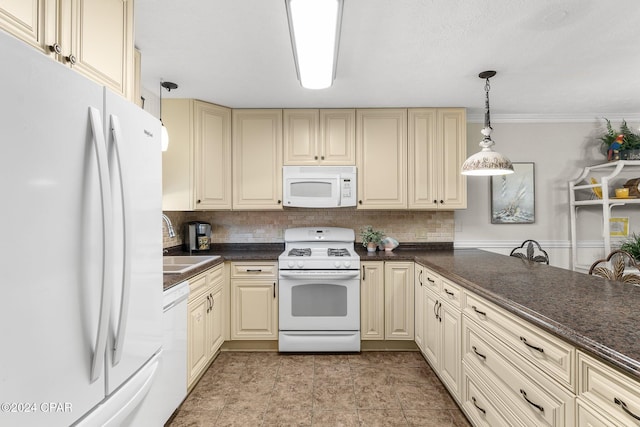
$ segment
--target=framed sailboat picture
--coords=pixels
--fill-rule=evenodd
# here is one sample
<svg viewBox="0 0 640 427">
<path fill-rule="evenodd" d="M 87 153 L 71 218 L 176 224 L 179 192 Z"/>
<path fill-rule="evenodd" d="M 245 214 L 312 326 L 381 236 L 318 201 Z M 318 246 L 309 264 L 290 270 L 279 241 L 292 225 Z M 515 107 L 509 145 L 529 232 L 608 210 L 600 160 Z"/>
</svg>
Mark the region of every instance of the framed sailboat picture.
<svg viewBox="0 0 640 427">
<path fill-rule="evenodd" d="M 513 163 L 514 170 L 514 174 L 495 176 L 491 176 L 491 224 L 529 224 L 535 222 L 535 187 L 534 162 L 527 162 L 525 163 Z"/>
</svg>

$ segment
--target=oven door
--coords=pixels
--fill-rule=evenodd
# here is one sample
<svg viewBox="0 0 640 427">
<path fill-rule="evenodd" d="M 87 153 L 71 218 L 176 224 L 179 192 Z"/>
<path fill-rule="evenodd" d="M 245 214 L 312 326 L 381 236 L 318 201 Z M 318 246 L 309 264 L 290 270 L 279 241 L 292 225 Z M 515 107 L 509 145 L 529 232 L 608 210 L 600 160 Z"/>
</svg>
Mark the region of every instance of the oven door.
<svg viewBox="0 0 640 427">
<path fill-rule="evenodd" d="M 281 270 L 279 281 L 279 330 L 284 331 L 358 331 L 360 327 L 360 307 L 359 270 L 323 271 L 294 270 L 296 271 Z"/>
</svg>

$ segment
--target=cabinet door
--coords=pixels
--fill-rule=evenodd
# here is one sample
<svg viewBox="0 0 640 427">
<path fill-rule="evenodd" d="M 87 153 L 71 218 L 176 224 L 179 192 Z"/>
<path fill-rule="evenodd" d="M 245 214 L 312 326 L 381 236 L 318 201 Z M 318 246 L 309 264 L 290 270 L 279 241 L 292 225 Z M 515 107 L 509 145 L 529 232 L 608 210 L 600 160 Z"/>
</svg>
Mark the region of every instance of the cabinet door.
<svg viewBox="0 0 640 427">
<path fill-rule="evenodd" d="M 361 340 L 384 340 L 385 325 L 384 316 L 384 299 L 385 295 L 384 286 L 384 262 L 361 262 L 362 273 L 361 278 Z"/>
<path fill-rule="evenodd" d="M 233 209 L 282 209 L 282 110 L 233 110 L 232 114 L 233 128 L 232 136 L 233 140 Z"/>
<path fill-rule="evenodd" d="M 209 210 L 222 209 L 230 210 L 232 206 L 231 197 L 232 186 L 231 179 L 231 109 L 199 101 L 194 101 L 194 107 L 195 173 L 195 209 L 205 209 Z"/>
<path fill-rule="evenodd" d="M 223 287 L 222 284 L 214 287 L 210 295 L 211 305 L 207 320 L 207 349 L 210 358 L 213 357 L 218 350 L 222 345 L 224 340 L 223 336 L 224 316 L 225 312 L 223 294 Z"/>
<path fill-rule="evenodd" d="M 422 266 L 418 264 L 415 264 L 414 291 L 414 313 L 415 341 L 419 349 L 424 352 L 424 295 L 425 289 L 423 284 L 424 276 L 424 271 Z"/>
<path fill-rule="evenodd" d="M 192 203 L 194 199 L 193 190 L 194 186 L 193 161 L 194 154 L 193 139 L 193 102 L 188 99 L 163 99 L 162 104 L 162 118 L 168 132 L 170 140 L 168 150 L 162 154 L 162 177 L 163 199 L 162 207 L 163 211 L 189 211 L 194 209 Z"/>
<path fill-rule="evenodd" d="M 385 339 L 390 340 L 414 340 L 414 274 L 413 263 L 405 262 L 387 262 L 385 266 Z"/>
<path fill-rule="evenodd" d="M 440 339 L 440 324 L 439 319 L 437 316 L 438 306 L 440 302 L 436 294 L 428 290 L 424 294 L 424 346 L 423 353 L 430 363 L 434 370 L 438 371 L 440 362 L 440 350 L 441 346 Z"/>
<path fill-rule="evenodd" d="M 407 109 L 374 109 L 370 110 L 356 110 L 356 131 L 358 182 L 358 209 L 407 209 L 407 203 Z"/>
<path fill-rule="evenodd" d="M 43 0 L 0 0 L 0 27 L 9 33 L 46 53 L 50 53 L 48 47 L 48 43 L 53 43 L 56 36 L 56 12 L 54 2 Z"/>
<path fill-rule="evenodd" d="M 319 152 L 321 164 L 326 165 L 356 165 L 355 151 L 355 109 L 322 109 L 320 113 L 320 150 Z"/>
<path fill-rule="evenodd" d="M 408 185 L 409 209 L 436 209 L 438 205 L 438 176 L 439 168 L 437 164 L 439 160 L 436 147 L 436 109 L 424 108 L 426 109 L 409 109 L 408 114 Z"/>
<path fill-rule="evenodd" d="M 109 0 L 100 1 L 90 0 L 62 0 L 61 16 L 60 23 L 62 55 L 63 61 L 71 66 L 77 71 L 97 82 L 106 86 L 122 96 L 129 98 L 132 91 L 133 81 L 134 44 L 133 39 L 133 1 Z"/>
<path fill-rule="evenodd" d="M 207 364 L 209 359 L 207 333 L 208 311 L 209 305 L 209 293 L 207 292 L 188 303 L 188 345 L 187 358 L 188 362 L 187 377 L 187 387 L 189 388 L 198 377 Z"/>
<path fill-rule="evenodd" d="M 259 280 L 233 280 L 231 284 L 231 339 L 240 340 L 244 339 L 277 340 L 278 336 L 277 315 L 276 282 Z"/>
<path fill-rule="evenodd" d="M 438 176 L 440 177 L 438 202 L 441 209 L 463 209 L 467 208 L 466 183 L 466 177 L 460 173 L 461 167 L 466 158 L 466 114 L 464 108 L 452 108 L 450 109 L 437 109 L 437 116 L 438 127 L 437 138 L 439 149 L 437 155 L 441 160 Z"/>
<path fill-rule="evenodd" d="M 449 306 L 448 304 L 439 304 L 440 308 L 439 316 L 443 320 L 440 322 L 441 330 L 441 344 L 440 377 L 451 393 L 456 399 L 460 399 L 461 373 L 461 368 L 462 364 L 461 355 L 461 314 L 459 310 Z"/>
<path fill-rule="evenodd" d="M 283 110 L 284 140 L 284 165 L 315 165 L 320 163 L 320 157 L 318 143 L 318 122 L 319 114 L 317 109 L 296 109 L 292 110 Z"/>
</svg>

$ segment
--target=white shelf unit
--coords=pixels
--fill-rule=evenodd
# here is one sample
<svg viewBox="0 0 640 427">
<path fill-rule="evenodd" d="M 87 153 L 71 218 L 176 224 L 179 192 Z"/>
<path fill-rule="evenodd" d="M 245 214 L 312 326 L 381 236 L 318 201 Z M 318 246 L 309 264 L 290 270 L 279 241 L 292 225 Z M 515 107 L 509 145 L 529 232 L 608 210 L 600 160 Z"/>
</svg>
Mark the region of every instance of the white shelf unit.
<svg viewBox="0 0 640 427">
<path fill-rule="evenodd" d="M 640 206 L 640 198 L 618 199 L 611 197 L 611 193 L 629 179 L 640 177 L 640 161 L 621 160 L 612 162 L 585 167 L 578 178 L 569 182 L 571 234 L 572 266 L 573 270 L 586 272 L 597 258 L 586 260 L 580 260 L 578 254 L 578 213 L 580 209 L 596 209 L 600 208 L 602 212 L 601 231 L 603 247 L 600 258 L 603 258 L 612 251 L 612 238 L 610 234 L 610 223 L 612 208 L 625 206 L 632 207 Z M 600 188 L 602 192 L 602 198 L 584 198 L 594 193 L 593 188 Z M 586 180 L 593 177 L 599 182 L 594 185 Z M 586 190 L 580 195 L 580 190 Z"/>
</svg>

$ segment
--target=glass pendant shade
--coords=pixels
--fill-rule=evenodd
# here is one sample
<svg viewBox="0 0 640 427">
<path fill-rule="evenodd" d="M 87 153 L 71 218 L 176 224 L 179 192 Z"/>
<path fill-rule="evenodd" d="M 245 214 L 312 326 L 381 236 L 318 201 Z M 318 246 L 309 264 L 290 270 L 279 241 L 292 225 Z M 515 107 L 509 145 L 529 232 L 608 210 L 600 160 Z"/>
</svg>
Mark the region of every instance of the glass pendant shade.
<svg viewBox="0 0 640 427">
<path fill-rule="evenodd" d="M 167 129 L 162 122 L 161 131 L 161 148 L 163 152 L 168 150 L 169 142 L 169 137 Z"/>
</svg>

